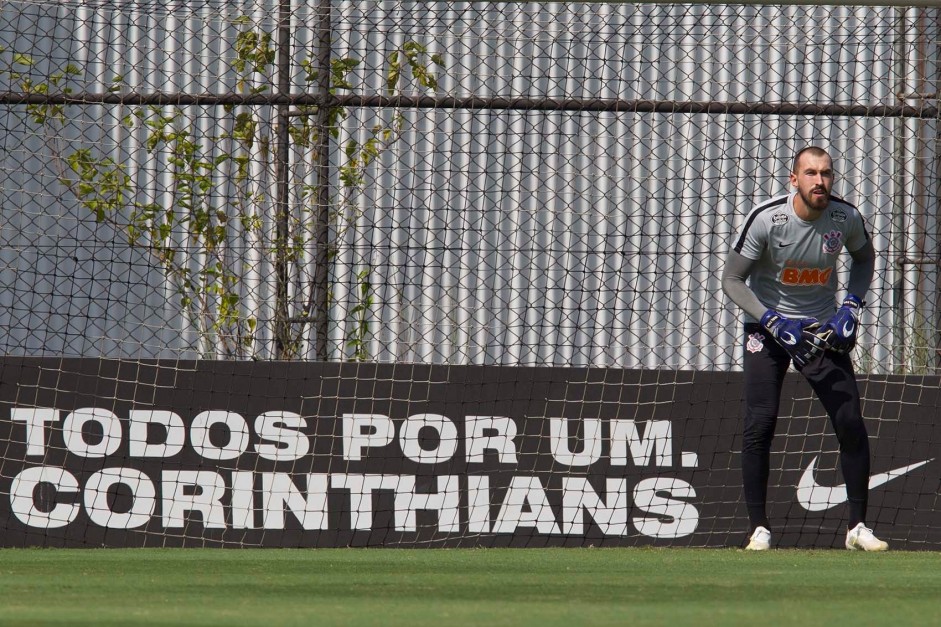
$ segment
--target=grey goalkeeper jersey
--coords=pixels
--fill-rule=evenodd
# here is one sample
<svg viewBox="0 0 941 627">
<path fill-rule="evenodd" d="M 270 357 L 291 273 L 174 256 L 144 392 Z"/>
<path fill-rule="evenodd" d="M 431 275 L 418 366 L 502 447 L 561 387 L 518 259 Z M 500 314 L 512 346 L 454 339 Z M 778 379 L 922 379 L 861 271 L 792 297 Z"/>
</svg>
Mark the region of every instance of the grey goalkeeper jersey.
<svg viewBox="0 0 941 627">
<path fill-rule="evenodd" d="M 773 198 L 756 206 L 749 214 L 734 245 L 735 252 L 755 261 L 748 279 L 749 286 L 763 305 L 790 317 L 813 317 L 824 319 L 834 313 L 838 287 L 837 260 L 842 250 L 859 251 L 869 239 L 862 216 L 853 205 L 832 196 L 827 208 L 817 220 L 809 222 L 797 217 L 792 203 L 797 192 Z M 751 315 L 745 314 L 745 322 L 755 322 Z"/>
</svg>

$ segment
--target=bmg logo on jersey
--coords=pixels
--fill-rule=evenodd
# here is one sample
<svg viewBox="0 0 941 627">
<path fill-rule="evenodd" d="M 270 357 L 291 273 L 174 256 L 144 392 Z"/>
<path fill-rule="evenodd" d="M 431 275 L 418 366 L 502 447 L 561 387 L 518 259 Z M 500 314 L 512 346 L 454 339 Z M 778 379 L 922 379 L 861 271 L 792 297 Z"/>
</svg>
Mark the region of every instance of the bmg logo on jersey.
<svg viewBox="0 0 941 627">
<path fill-rule="evenodd" d="M 842 232 L 836 230 L 832 230 L 828 233 L 823 233 L 823 252 L 827 254 L 838 254 L 842 248 Z"/>
<path fill-rule="evenodd" d="M 785 285 L 794 286 L 804 286 L 827 285 L 833 271 L 833 267 L 823 268 L 789 267 L 784 268 L 781 273 L 781 283 Z"/>
</svg>

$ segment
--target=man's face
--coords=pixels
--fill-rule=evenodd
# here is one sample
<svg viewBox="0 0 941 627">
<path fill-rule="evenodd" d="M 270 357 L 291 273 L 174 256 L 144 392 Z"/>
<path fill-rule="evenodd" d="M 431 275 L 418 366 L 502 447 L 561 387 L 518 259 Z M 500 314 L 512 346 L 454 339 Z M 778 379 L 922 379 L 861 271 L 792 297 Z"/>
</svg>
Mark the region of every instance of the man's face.
<svg viewBox="0 0 941 627">
<path fill-rule="evenodd" d="M 797 191 L 799 197 L 807 208 L 819 212 L 824 210 L 828 205 L 833 187 L 834 177 L 831 158 L 827 155 L 804 154 L 800 158 L 796 170 L 790 176 L 791 184 Z"/>
</svg>

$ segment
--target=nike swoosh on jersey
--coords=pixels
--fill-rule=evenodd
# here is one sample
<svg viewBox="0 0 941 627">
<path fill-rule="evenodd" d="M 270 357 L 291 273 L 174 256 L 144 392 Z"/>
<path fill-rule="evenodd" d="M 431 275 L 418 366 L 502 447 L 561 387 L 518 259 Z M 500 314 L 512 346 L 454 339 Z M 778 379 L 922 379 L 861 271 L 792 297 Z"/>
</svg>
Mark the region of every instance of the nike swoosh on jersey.
<svg viewBox="0 0 941 627">
<path fill-rule="evenodd" d="M 801 475 L 797 488 L 797 500 L 805 509 L 812 512 L 828 510 L 841 504 L 848 500 L 845 483 L 835 486 L 822 486 L 817 483 L 814 475 L 816 468 L 818 457 L 815 457 Z M 933 461 L 934 458 L 871 476 L 869 482 L 869 489 L 871 490 L 881 486 L 892 480 L 902 476 Z"/>
</svg>

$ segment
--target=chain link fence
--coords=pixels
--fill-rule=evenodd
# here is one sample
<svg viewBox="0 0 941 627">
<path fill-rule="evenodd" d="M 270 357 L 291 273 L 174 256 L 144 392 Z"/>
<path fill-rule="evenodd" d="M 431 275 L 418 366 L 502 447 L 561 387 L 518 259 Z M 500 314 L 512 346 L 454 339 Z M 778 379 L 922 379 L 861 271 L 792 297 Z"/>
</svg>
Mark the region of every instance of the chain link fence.
<svg viewBox="0 0 941 627">
<path fill-rule="evenodd" d="M 792 154 L 807 144 L 826 145 L 836 159 L 836 193 L 858 206 L 868 222 L 879 257 L 858 358 L 860 369 L 874 373 L 938 372 L 939 18 L 938 8 L 590 3 L 300 2 L 11 1 L 0 5 L 0 296 L 4 354 L 143 358 L 279 359 L 691 369 L 736 369 L 740 313 L 721 293 L 718 277 L 732 237 L 755 202 L 785 192 Z"/>
</svg>

